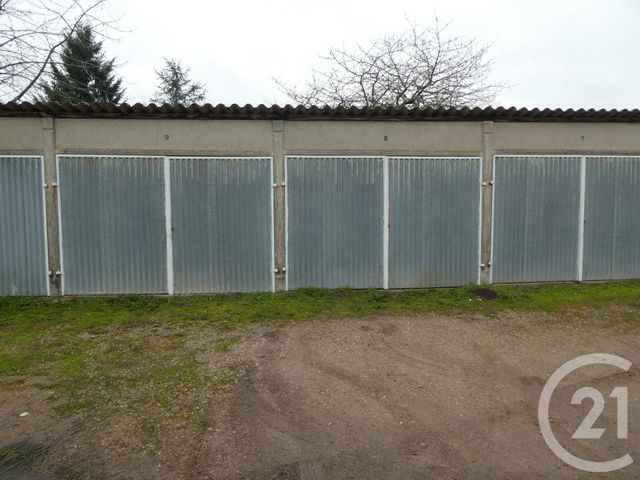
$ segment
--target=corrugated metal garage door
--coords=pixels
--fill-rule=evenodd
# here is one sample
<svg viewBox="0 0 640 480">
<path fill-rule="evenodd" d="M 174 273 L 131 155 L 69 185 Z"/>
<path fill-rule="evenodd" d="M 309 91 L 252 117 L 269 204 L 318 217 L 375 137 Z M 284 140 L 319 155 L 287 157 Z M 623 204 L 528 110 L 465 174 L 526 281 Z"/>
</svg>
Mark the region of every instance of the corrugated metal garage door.
<svg viewBox="0 0 640 480">
<path fill-rule="evenodd" d="M 287 267 L 288 289 L 309 286 L 332 288 L 346 286 L 357 288 L 382 288 L 383 281 L 383 157 L 328 157 L 288 156 L 286 160 L 287 192 Z"/>
<path fill-rule="evenodd" d="M 588 280 L 623 279 L 640 277 L 640 157 L 586 157 L 586 173 L 584 258 L 583 279 Z"/>
<path fill-rule="evenodd" d="M 578 267 L 580 188 L 580 170 L 581 156 L 495 156 L 494 194 L 492 280 L 497 283 L 508 282 L 561 281 L 577 279 Z"/>
<path fill-rule="evenodd" d="M 264 291 L 273 289 L 272 226 L 272 175 L 270 158 L 177 158 L 171 158 L 171 213 L 173 229 L 173 268 L 176 293 L 236 292 L 243 291 Z"/>
<path fill-rule="evenodd" d="M 0 156 L 0 295 L 48 295 L 47 261 L 44 207 L 43 162 L 40 156 Z"/>
<path fill-rule="evenodd" d="M 441 286 L 455 286 L 478 282 L 479 270 L 480 184 L 481 158 L 399 158 L 389 157 L 389 288 L 411 288 Z"/>
<path fill-rule="evenodd" d="M 167 270 L 165 228 L 165 199 L 163 157 L 59 156 L 59 176 L 63 277 L 63 293 L 78 294 L 155 293 L 167 293 Z"/>
</svg>

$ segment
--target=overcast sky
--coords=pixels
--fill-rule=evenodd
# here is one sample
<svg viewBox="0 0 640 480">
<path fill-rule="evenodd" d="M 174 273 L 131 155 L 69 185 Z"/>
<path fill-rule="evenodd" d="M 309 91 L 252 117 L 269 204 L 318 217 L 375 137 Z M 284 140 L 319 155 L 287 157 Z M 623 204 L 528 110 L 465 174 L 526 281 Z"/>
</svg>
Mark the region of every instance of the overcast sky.
<svg viewBox="0 0 640 480">
<path fill-rule="evenodd" d="M 276 90 L 272 77 L 280 78 L 290 83 L 302 82 L 329 46 L 364 44 L 376 37 L 403 31 L 408 17 L 422 24 L 431 24 L 436 14 L 443 21 L 452 21 L 448 31 L 453 35 L 463 35 L 491 45 L 490 55 L 494 60 L 493 80 L 512 85 L 500 94 L 494 104 L 503 106 L 569 108 L 640 108 L 640 2 L 635 0 L 534 0 L 461 1 L 417 0 L 298 0 L 227 1 L 219 0 L 109 0 L 110 15 L 121 17 L 119 43 L 106 43 L 107 52 L 123 64 L 118 68 L 127 85 L 127 101 L 147 103 L 155 90 L 156 81 L 154 69 L 162 65 L 162 57 L 176 58 L 191 69 L 192 77 L 207 85 L 207 102 L 231 104 L 287 103 L 287 98 Z"/>
</svg>

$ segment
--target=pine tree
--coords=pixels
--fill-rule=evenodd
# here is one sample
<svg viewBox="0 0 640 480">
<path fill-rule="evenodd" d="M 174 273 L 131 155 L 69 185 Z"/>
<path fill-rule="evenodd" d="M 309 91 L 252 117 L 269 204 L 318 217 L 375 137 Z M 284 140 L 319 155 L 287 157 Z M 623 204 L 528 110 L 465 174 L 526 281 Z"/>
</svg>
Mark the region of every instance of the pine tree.
<svg viewBox="0 0 640 480">
<path fill-rule="evenodd" d="M 155 71 L 159 81 L 159 85 L 155 97 L 151 99 L 152 102 L 161 104 L 166 103 L 173 105 L 198 103 L 204 100 L 206 93 L 206 89 L 201 83 L 191 80 L 188 76 L 190 69 L 184 69 L 181 65 L 179 61 L 165 58 L 165 65 L 163 69 L 159 71 Z"/>
<path fill-rule="evenodd" d="M 42 100 L 61 103 L 70 102 L 92 104 L 120 103 L 124 94 L 121 78 L 117 78 L 114 72 L 114 63 L 115 59 L 105 60 L 101 42 L 96 39 L 90 25 L 86 24 L 79 27 L 75 33 L 66 41 L 60 56 L 60 63 L 52 63 L 51 81 L 42 85 Z"/>
</svg>

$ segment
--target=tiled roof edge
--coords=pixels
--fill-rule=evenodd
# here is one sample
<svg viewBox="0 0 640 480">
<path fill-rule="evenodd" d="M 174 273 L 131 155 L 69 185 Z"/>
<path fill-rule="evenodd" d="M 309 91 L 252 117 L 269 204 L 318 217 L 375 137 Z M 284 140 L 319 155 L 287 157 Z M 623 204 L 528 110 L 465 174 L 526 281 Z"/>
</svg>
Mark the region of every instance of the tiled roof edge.
<svg viewBox="0 0 640 480">
<path fill-rule="evenodd" d="M 111 104 L 103 105 L 14 102 L 0 104 L 0 117 L 54 117 L 77 118 L 159 118 L 212 119 L 300 120 L 360 120 L 455 121 L 484 121 L 569 122 L 640 122 L 640 110 L 551 109 L 538 109 L 494 107 L 460 107 L 415 109 L 388 107 L 333 107 L 278 105 L 266 106 L 262 104 L 255 106 L 248 104 L 244 106 L 233 104 L 228 106 L 220 104 L 187 105 L 123 104 L 117 105 Z"/>
</svg>

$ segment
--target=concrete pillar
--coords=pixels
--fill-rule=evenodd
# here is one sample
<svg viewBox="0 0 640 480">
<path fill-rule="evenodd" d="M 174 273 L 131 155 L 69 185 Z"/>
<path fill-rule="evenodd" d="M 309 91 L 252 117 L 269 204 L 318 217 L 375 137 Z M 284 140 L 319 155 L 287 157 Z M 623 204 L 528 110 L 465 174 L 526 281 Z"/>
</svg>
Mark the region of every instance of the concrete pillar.
<svg viewBox="0 0 640 480">
<path fill-rule="evenodd" d="M 481 264 L 485 266 L 481 270 L 481 284 L 490 284 L 491 276 L 492 227 L 493 175 L 493 155 L 494 121 L 483 121 L 483 157 L 482 180 L 482 217 L 481 226 L 482 230 L 481 241 Z"/>
<path fill-rule="evenodd" d="M 58 213 L 58 198 L 57 177 L 55 127 L 55 120 L 52 118 L 43 118 L 43 130 L 44 175 L 46 187 L 45 192 L 45 204 L 47 223 L 48 255 L 50 274 L 49 280 L 50 284 L 50 292 L 52 296 L 59 296 L 61 293 L 61 279 L 59 273 L 61 268 L 60 261 L 60 255 Z"/>
<path fill-rule="evenodd" d="M 273 149 L 273 166 L 274 198 L 274 260 L 276 272 L 275 275 L 275 291 L 282 291 L 286 289 L 286 246 L 285 191 L 286 187 L 285 182 L 284 147 L 284 121 L 280 120 L 272 120 Z"/>
</svg>

